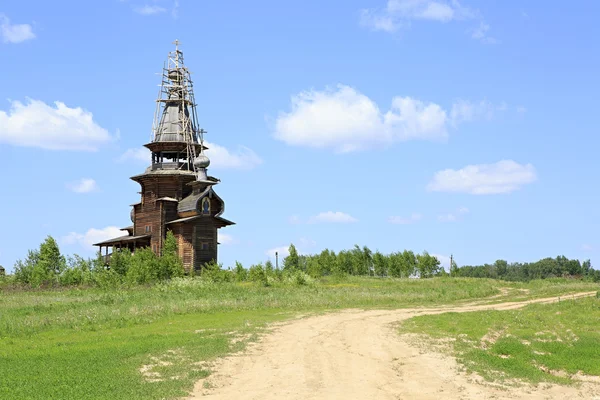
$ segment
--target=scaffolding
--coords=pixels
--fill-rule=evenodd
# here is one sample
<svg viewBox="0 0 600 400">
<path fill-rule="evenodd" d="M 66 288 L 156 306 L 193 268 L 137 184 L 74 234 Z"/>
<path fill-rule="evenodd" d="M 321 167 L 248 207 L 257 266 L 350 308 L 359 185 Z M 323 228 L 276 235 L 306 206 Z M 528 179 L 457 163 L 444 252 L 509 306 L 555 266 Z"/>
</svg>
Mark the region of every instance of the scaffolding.
<svg viewBox="0 0 600 400">
<path fill-rule="evenodd" d="M 204 147 L 204 136 L 205 130 L 198 128 L 198 122 L 193 84 L 190 71 L 184 64 L 183 52 L 179 48 L 180 41 L 174 40 L 175 51 L 169 52 L 167 60 L 163 65 L 161 82 L 157 100 L 152 129 L 151 141 L 184 141 L 186 145 L 186 160 L 187 168 L 196 172 L 193 163 L 196 157 L 196 148 L 198 144 L 202 154 Z M 173 119 L 173 114 L 177 116 Z M 184 163 L 179 168 L 183 168 Z"/>
</svg>

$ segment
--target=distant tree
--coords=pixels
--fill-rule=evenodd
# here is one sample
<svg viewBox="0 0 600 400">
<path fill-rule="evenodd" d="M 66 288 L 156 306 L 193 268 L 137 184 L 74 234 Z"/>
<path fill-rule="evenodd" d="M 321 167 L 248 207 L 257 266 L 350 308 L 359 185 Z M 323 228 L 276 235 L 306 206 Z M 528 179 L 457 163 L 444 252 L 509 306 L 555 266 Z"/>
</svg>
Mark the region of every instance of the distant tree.
<svg viewBox="0 0 600 400">
<path fill-rule="evenodd" d="M 298 253 L 294 245 L 290 243 L 289 250 L 289 255 L 285 258 L 284 263 L 284 269 L 289 270 L 295 270 L 299 269 L 299 260 Z"/>
<path fill-rule="evenodd" d="M 268 275 L 273 275 L 274 273 L 274 268 L 272 262 L 269 260 L 267 260 L 265 264 L 265 273 Z"/>
<path fill-rule="evenodd" d="M 371 250 L 365 245 L 362 250 L 363 256 L 363 261 L 365 264 L 365 268 L 368 275 L 371 276 L 373 261 L 373 254 Z"/>
<path fill-rule="evenodd" d="M 247 271 L 239 261 L 236 261 L 236 265 L 234 271 L 236 280 L 240 282 L 243 281 L 247 280 L 248 271 Z"/>
<path fill-rule="evenodd" d="M 451 259 L 450 272 L 450 276 L 454 277 L 459 276 L 459 270 L 457 264 L 453 258 Z"/>
<path fill-rule="evenodd" d="M 417 266 L 420 278 L 431 278 L 439 273 L 440 266 L 440 262 L 435 256 L 431 256 L 427 251 L 423 251 L 423 253 L 416 256 L 417 260 Z"/>
<path fill-rule="evenodd" d="M 30 283 L 33 286 L 39 286 L 45 283 L 51 283 L 57 281 L 59 275 L 66 267 L 66 260 L 61 254 L 56 240 L 51 236 L 47 236 L 40 246 L 38 259 L 32 271 Z"/>
<path fill-rule="evenodd" d="M 372 259 L 374 270 L 374 275 L 382 277 L 387 276 L 388 266 L 388 261 L 386 257 L 381 253 L 377 250 L 373 255 Z"/>
<path fill-rule="evenodd" d="M 19 260 L 15 263 L 14 272 L 15 280 L 20 283 L 25 284 L 30 284 L 33 276 L 33 271 L 39 259 L 39 250 L 28 250 L 28 254 L 24 261 Z"/>
</svg>

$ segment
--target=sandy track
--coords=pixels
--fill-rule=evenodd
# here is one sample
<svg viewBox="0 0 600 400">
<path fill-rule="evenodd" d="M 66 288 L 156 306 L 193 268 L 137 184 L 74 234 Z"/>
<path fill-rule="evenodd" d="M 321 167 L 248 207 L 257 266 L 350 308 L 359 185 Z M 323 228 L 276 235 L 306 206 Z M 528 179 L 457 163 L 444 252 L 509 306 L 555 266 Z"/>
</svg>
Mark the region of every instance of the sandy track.
<svg viewBox="0 0 600 400">
<path fill-rule="evenodd" d="M 351 310 L 293 320 L 277 326 L 259 342 L 248 347 L 246 351 L 217 361 L 213 367 L 214 373 L 206 379 L 198 382 L 190 399 L 439 399 L 600 399 L 600 384 L 584 383 L 578 388 L 544 384 L 537 387 L 503 388 L 484 383 L 476 377 L 459 372 L 454 358 L 409 344 L 406 338 L 394 332 L 393 323 L 418 315 L 485 310 L 505 310 L 519 308 L 532 303 L 547 303 L 557 301 L 556 297 L 526 301 L 491 305 L 471 304 L 466 306 L 391 310 Z M 590 296 L 596 292 L 588 292 L 562 298 Z"/>
</svg>

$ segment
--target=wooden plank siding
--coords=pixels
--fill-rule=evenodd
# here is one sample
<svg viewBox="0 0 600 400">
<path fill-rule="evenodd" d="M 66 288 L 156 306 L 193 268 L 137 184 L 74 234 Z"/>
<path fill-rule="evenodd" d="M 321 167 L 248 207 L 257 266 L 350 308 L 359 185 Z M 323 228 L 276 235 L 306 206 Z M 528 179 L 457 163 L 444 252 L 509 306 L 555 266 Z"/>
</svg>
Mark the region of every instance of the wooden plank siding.
<svg viewBox="0 0 600 400">
<path fill-rule="evenodd" d="M 157 255 L 161 255 L 167 230 L 171 230 L 176 238 L 178 246 L 178 254 L 182 261 L 186 272 L 190 273 L 201 269 L 204 263 L 217 260 L 218 251 L 217 240 L 218 221 L 213 217 L 223 210 L 223 202 L 216 196 L 210 196 L 211 215 L 203 215 L 199 218 L 169 225 L 167 223 L 184 217 L 197 215 L 201 213 L 201 200 L 195 210 L 184 213 L 178 213 L 178 203 L 170 200 L 158 200 L 166 197 L 180 201 L 186 196 L 190 195 L 193 189 L 189 183 L 195 180 L 194 176 L 172 174 L 158 175 L 150 174 L 137 176 L 135 180 L 141 187 L 141 203 L 134 206 L 133 229 L 134 235 L 151 235 L 150 246 Z M 204 242 L 208 245 L 207 249 L 202 248 Z"/>
</svg>

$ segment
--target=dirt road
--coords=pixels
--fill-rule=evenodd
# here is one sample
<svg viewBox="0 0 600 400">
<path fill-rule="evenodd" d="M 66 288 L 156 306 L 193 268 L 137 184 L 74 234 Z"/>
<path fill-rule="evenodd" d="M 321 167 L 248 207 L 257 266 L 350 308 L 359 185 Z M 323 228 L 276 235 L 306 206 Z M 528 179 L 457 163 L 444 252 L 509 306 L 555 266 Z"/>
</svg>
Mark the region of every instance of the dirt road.
<svg viewBox="0 0 600 400">
<path fill-rule="evenodd" d="M 591 399 L 600 399 L 600 384 L 585 382 L 578 388 L 544 384 L 537 387 L 504 388 L 484 383 L 476 377 L 459 372 L 454 358 L 409 344 L 408 339 L 396 333 L 391 324 L 417 315 L 434 314 L 451 311 L 460 312 L 483 310 L 505 310 L 519 308 L 528 304 L 555 302 L 558 298 L 545 298 L 516 303 L 483 304 L 448 307 L 393 310 L 351 310 L 293 320 L 277 326 L 258 343 L 252 345 L 242 353 L 219 360 L 213 367 L 214 373 L 205 380 L 198 382 L 190 399 L 366 399 Z M 578 294 L 574 297 L 591 296 L 596 292 Z"/>
</svg>

